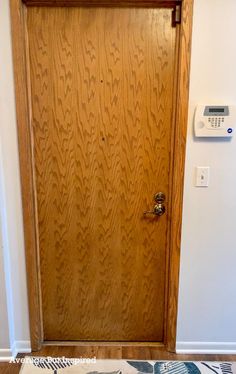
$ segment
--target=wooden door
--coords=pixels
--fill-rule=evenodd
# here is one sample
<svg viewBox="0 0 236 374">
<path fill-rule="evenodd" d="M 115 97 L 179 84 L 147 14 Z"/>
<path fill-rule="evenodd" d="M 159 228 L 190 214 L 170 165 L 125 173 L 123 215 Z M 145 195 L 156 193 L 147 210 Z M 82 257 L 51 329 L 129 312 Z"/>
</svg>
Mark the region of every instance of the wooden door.
<svg viewBox="0 0 236 374">
<path fill-rule="evenodd" d="M 35 170 L 43 327 L 45 340 L 148 341 L 163 342 L 165 325 L 168 276 L 168 223 L 170 219 L 170 185 L 172 177 L 171 168 L 173 140 L 172 122 L 173 112 L 176 28 L 172 27 L 171 9 L 150 8 L 68 7 L 29 7 L 27 12 L 28 45 L 32 114 L 34 166 Z M 153 209 L 153 195 L 160 190 L 166 194 L 166 214 L 160 217 L 143 214 L 145 210 Z"/>
</svg>

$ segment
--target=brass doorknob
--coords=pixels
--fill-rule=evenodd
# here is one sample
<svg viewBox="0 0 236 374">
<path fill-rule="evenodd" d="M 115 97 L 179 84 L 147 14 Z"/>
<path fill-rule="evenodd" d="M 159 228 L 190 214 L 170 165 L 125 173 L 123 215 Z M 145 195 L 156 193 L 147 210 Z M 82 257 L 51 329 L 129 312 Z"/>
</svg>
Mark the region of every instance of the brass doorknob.
<svg viewBox="0 0 236 374">
<path fill-rule="evenodd" d="M 163 192 L 159 192 L 154 195 L 154 200 L 156 203 L 153 208 L 154 209 L 150 211 L 146 211 L 145 210 L 144 215 L 150 214 L 158 216 L 162 216 L 165 212 L 166 210 L 164 204 L 165 198 L 165 194 Z"/>
</svg>

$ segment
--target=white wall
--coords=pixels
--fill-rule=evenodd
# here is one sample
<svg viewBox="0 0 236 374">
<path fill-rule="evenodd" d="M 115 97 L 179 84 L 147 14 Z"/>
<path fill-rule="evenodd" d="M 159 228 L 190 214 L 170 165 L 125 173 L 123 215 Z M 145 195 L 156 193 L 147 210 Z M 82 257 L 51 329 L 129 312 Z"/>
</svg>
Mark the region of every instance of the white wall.
<svg viewBox="0 0 236 374">
<path fill-rule="evenodd" d="M 220 140 L 195 140 L 192 131 L 193 112 L 197 103 L 228 103 L 236 104 L 236 0 L 195 0 L 192 48 L 189 125 L 188 132 L 185 177 L 184 210 L 182 237 L 180 288 L 178 323 L 178 349 L 204 349 L 209 350 L 236 349 L 236 130 L 232 141 Z M 196 165 L 203 166 L 211 166 L 210 185 L 207 189 L 194 187 L 194 169 Z"/>
<path fill-rule="evenodd" d="M 14 100 L 13 73 L 12 65 L 11 48 L 9 6 L 8 0 L 1 1 L 0 24 L 0 75 L 1 79 L 0 84 L 0 204 L 1 238 L 0 259 L 4 259 L 0 264 L 5 270 L 1 272 L 0 287 L 0 357 L 11 354 L 14 350 L 29 349 L 29 338 L 28 315 L 27 297 L 26 288 L 26 276 L 24 254 L 22 214 L 20 186 L 18 159 L 15 107 Z M 5 330 L 5 337 L 1 336 Z M 8 318 L 5 317 L 7 312 Z"/>
<path fill-rule="evenodd" d="M 5 352 L 1 351 L 1 347 L 3 350 L 4 348 L 9 346 L 10 345 L 10 341 L 8 331 L 8 319 L 7 306 L 7 302 L 5 284 L 5 275 L 3 257 L 3 244 L 2 246 L 3 241 L 0 232 L 0 357 L 5 356 Z"/>
<path fill-rule="evenodd" d="M 236 45 L 235 40 L 236 26 L 236 0 L 195 0 L 190 97 L 190 106 L 185 185 L 180 284 L 178 324 L 178 350 L 204 351 L 208 350 L 221 351 L 233 349 L 236 351 L 236 144 L 236 134 L 232 141 L 197 141 L 193 139 L 192 130 L 193 109 L 197 103 L 206 101 L 236 103 Z M 0 320 L 0 356 L 2 348 L 17 349 L 21 348 L 27 352 L 29 336 L 24 256 L 17 144 L 12 68 L 8 0 L 2 0 L 0 16 L 0 74 L 1 78 L 0 91 L 0 155 L 1 159 L 0 178 L 1 217 L 3 224 L 3 254 L 5 273 L 0 275 L 0 301 L 1 305 Z M 209 188 L 195 188 L 193 184 L 194 168 L 198 165 L 211 167 L 211 179 Z M 2 327 L 6 327 L 4 336 Z M 0 267 L 4 265 L 0 262 Z"/>
</svg>

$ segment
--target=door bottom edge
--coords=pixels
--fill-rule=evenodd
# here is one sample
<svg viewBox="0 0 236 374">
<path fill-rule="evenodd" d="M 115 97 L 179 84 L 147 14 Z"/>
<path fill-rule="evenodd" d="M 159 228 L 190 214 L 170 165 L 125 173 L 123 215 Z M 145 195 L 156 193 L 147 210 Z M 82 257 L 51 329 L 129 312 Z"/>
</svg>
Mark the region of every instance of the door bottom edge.
<svg viewBox="0 0 236 374">
<path fill-rule="evenodd" d="M 138 347 L 142 346 L 149 347 L 155 347 L 164 348 L 166 345 L 162 342 L 151 342 L 133 341 L 129 342 L 125 341 L 54 341 L 46 340 L 42 342 L 43 347 L 44 346 L 129 346 Z"/>
</svg>

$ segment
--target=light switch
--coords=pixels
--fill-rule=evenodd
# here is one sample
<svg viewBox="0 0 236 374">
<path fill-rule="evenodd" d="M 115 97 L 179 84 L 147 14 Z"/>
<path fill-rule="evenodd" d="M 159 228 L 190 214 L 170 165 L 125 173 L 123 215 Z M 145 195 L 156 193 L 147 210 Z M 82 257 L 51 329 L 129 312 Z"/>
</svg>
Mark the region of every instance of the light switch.
<svg viewBox="0 0 236 374">
<path fill-rule="evenodd" d="M 195 186 L 198 187 L 207 187 L 209 186 L 210 168 L 211 167 L 202 167 L 198 166 L 197 168 L 196 166 L 196 177 Z"/>
</svg>

